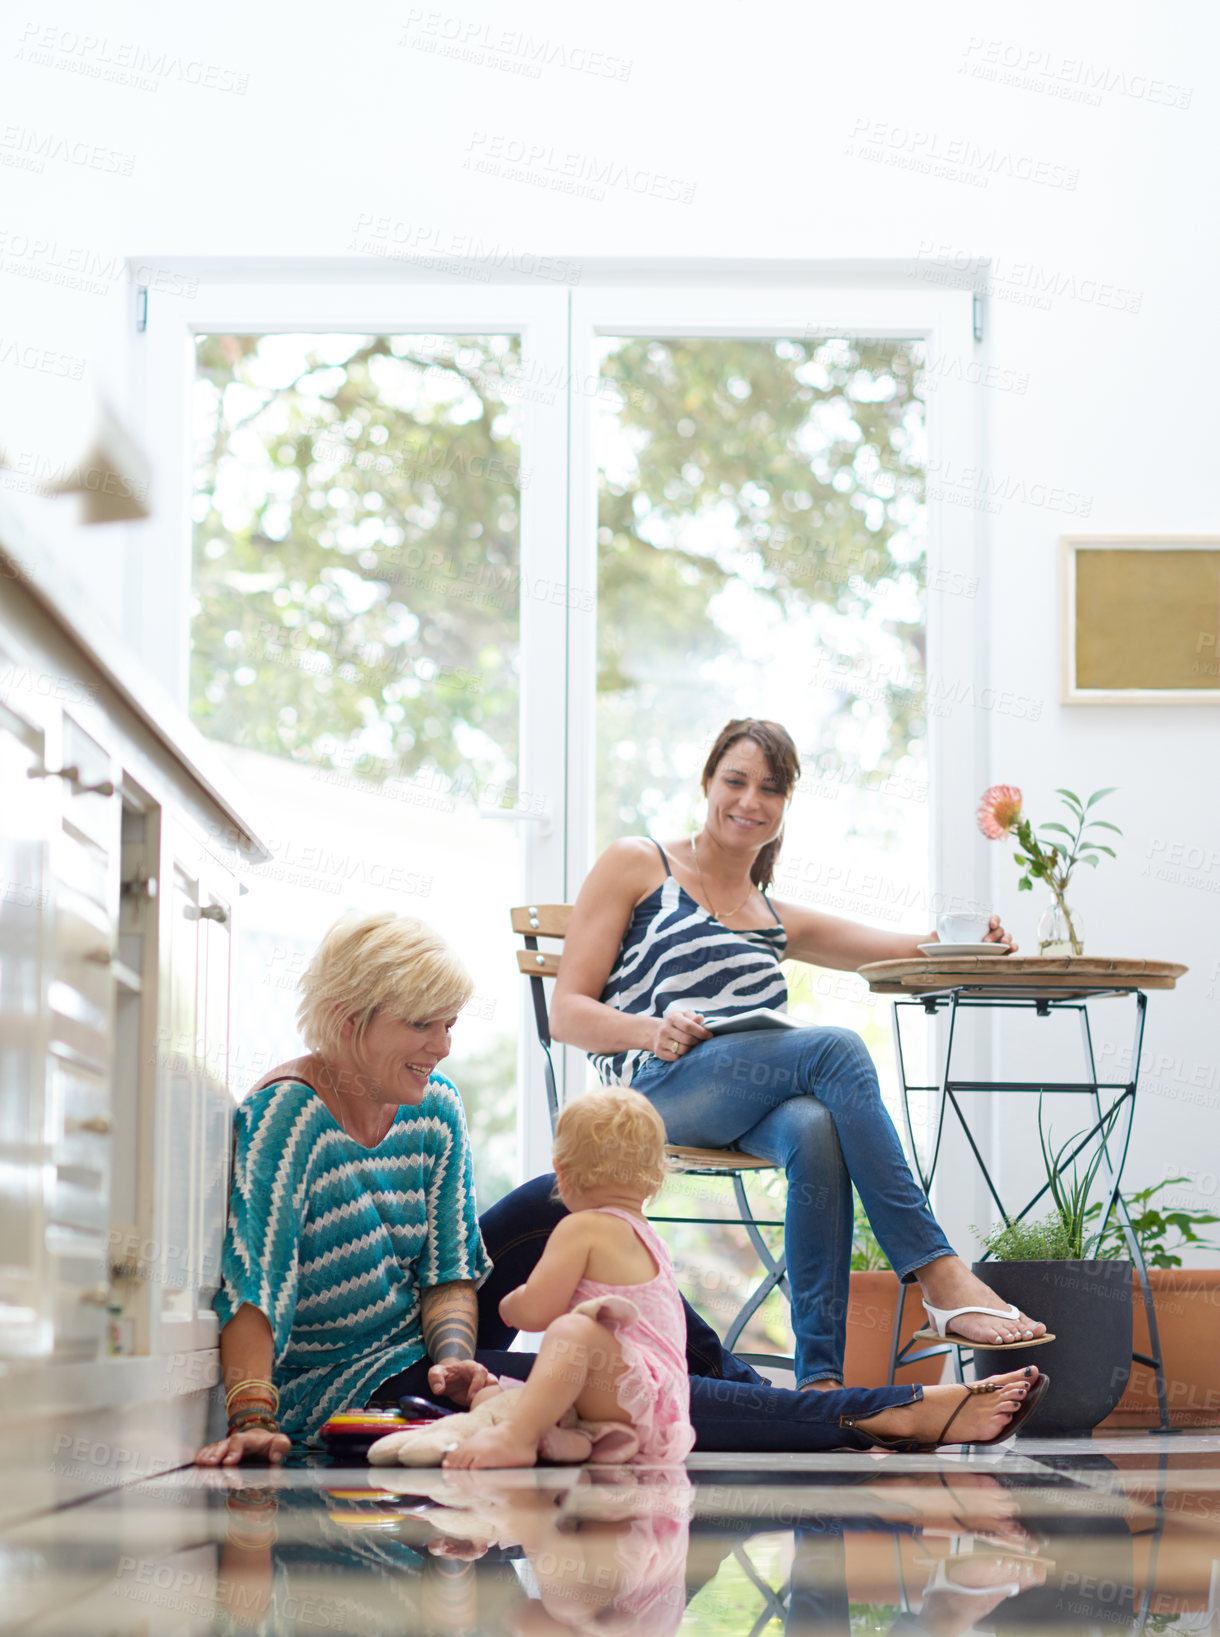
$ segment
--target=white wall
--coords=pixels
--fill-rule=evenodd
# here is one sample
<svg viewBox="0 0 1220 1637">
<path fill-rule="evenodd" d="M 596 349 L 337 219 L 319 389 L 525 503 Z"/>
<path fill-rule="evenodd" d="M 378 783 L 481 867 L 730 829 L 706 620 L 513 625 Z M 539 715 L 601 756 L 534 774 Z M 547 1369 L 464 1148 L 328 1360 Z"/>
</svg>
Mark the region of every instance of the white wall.
<svg viewBox="0 0 1220 1637">
<path fill-rule="evenodd" d="M 461 0 L 449 11 L 373 3 L 351 12 L 308 0 L 288 8 L 221 3 L 187 13 L 111 0 L 105 22 L 81 3 L 31 4 L 4 31 L 0 157 L 6 164 L 46 136 L 135 158 L 130 177 L 51 156 L 41 173 L 5 168 L 0 337 L 88 359 L 85 377 L 121 399 L 128 390 L 122 351 L 131 293 L 107 269 L 110 258 L 141 254 L 153 268 L 153 302 L 188 299 L 155 272 L 164 259 L 194 254 L 335 257 L 378 243 L 428 254 L 764 257 L 917 259 L 933 279 L 964 258 L 991 257 L 997 278 L 986 345 L 1001 384 L 980 389 L 988 472 L 1015 490 L 979 518 L 991 575 L 991 685 L 1025 701 L 991 713 L 992 777 L 1023 785 L 1040 820 L 1055 786 L 1122 785 L 1108 813 L 1128 831 L 1120 855 L 1077 893 L 1093 951 L 1181 958 L 1193 968 L 1181 991 L 1151 1000 L 1148 1081 L 1130 1174 L 1138 1183 L 1209 1165 L 1214 1204 L 1220 1005 L 1217 715 L 1205 709 L 1064 709 L 1058 702 L 1056 544 L 1060 532 L 1214 531 L 1216 213 L 1217 26 L 1214 8 L 1031 4 L 991 17 L 958 0 L 927 8 L 720 4 L 704 9 L 628 2 L 596 13 L 534 1 L 511 9 Z M 553 164 L 624 162 L 675 200 L 611 185 L 600 202 L 475 168 L 515 144 L 554 150 Z M 61 546 L 109 616 L 121 619 L 123 534 L 96 529 Z M 514 43 L 471 61 L 419 48 L 481 27 L 524 32 L 552 59 L 536 79 L 512 72 Z M 0 358 L 0 425 L 15 444 L 25 402 L 51 378 Z M 1037 908 L 996 848 L 995 892 L 1028 947 Z M 55 278 L 85 257 L 100 265 L 104 295 L 34 281 L 23 270 Z M 1143 873 L 1178 849 L 1202 849 L 1205 867 L 1165 881 Z M 580 51 L 612 57 L 628 77 L 605 77 L 558 60 Z M 1028 62 L 1026 85 L 988 80 L 989 56 Z M 114 81 L 128 64 L 144 71 L 155 91 Z M 972 503 L 970 480 L 944 473 L 955 500 Z M 874 138 L 888 162 L 848 150 Z"/>
</svg>

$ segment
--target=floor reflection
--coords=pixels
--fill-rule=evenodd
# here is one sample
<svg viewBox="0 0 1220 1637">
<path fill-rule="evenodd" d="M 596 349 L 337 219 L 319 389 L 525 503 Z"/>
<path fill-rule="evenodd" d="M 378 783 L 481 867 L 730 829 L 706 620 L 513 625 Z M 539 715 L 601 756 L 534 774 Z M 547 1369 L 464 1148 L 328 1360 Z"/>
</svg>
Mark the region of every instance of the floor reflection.
<svg viewBox="0 0 1220 1637">
<path fill-rule="evenodd" d="M 677 1632 L 875 1637 L 908 1631 L 955 1637 L 970 1633 L 1213 1630 L 1220 1605 L 1220 1438 L 1144 1440 L 1107 1452 L 1088 1444 L 1048 1446 L 988 1460 L 846 1456 L 773 1460 L 768 1471 L 728 1458 L 693 1463 L 693 1470 L 555 1468 L 505 1473 L 336 1468 L 310 1458 L 281 1471 L 177 1472 L 25 1524 L 0 1537 L 0 1596 L 8 1629 L 40 1633 L 469 1633 L 594 1633 L 644 1637 Z"/>
</svg>

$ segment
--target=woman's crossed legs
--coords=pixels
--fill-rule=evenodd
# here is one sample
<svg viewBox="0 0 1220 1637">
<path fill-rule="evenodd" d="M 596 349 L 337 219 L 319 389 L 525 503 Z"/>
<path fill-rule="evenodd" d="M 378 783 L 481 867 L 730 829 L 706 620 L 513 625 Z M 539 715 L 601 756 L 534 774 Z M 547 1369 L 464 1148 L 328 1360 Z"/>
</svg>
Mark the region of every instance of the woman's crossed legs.
<svg viewBox="0 0 1220 1637">
<path fill-rule="evenodd" d="M 658 1108 L 673 1144 L 739 1148 L 784 1167 L 789 1182 L 785 1237 L 799 1386 L 842 1382 L 848 1301 L 852 1214 L 851 1183 L 855 1184 L 880 1244 L 900 1278 L 917 1277 L 927 1301 L 940 1308 L 1008 1306 L 955 1256 L 909 1169 L 895 1126 L 882 1102 L 875 1068 L 860 1036 L 847 1029 L 812 1027 L 741 1035 L 725 1034 L 703 1042 L 671 1064 L 653 1058 L 635 1076 L 635 1086 Z M 1046 1329 L 1020 1313 L 1015 1320 L 998 1320 L 974 1314 L 954 1320 L 954 1333 L 977 1342 L 1014 1341 Z"/>
</svg>

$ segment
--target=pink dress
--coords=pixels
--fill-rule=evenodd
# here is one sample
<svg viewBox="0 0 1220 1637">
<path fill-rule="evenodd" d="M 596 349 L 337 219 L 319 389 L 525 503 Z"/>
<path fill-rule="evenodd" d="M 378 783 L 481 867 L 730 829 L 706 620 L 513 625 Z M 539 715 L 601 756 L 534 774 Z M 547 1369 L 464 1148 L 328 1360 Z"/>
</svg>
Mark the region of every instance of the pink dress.
<svg viewBox="0 0 1220 1637">
<path fill-rule="evenodd" d="M 626 1366 L 616 1385 L 619 1403 L 631 1418 L 640 1446 L 636 1459 L 661 1462 L 681 1462 L 694 1446 L 695 1436 L 689 1413 L 690 1393 L 685 1354 L 686 1321 L 670 1256 L 653 1226 L 621 1209 L 601 1206 L 600 1213 L 614 1215 L 629 1223 L 655 1259 L 659 1273 L 650 1281 L 639 1285 L 617 1286 L 584 1278 L 577 1283 L 569 1310 L 585 1313 L 615 1332 Z"/>
</svg>

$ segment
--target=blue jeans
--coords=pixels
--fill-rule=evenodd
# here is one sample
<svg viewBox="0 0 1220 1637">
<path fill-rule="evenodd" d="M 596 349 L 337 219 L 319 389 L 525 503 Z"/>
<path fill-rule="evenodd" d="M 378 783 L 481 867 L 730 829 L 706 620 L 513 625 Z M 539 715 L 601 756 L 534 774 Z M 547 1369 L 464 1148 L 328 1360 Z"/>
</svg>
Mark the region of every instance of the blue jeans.
<svg viewBox="0 0 1220 1637">
<path fill-rule="evenodd" d="M 894 1124 L 882 1102 L 875 1067 L 860 1036 L 837 1026 L 721 1035 L 700 1043 L 673 1063 L 650 1057 L 632 1080 L 663 1117 L 670 1142 L 679 1146 L 736 1147 L 784 1167 L 788 1181 L 785 1244 L 796 1350 L 797 1384 L 843 1377 L 853 1217 L 851 1186 L 854 1182 L 881 1247 L 901 1279 L 937 1257 L 954 1254 L 909 1169 Z"/>
<path fill-rule="evenodd" d="M 806 1452 L 873 1447 L 864 1433 L 840 1425 L 841 1418 L 865 1419 L 887 1408 L 908 1405 L 923 1398 L 922 1386 L 910 1385 L 806 1393 L 771 1387 L 754 1369 L 723 1349 L 714 1331 L 684 1302 L 687 1322 L 687 1363 L 690 1374 L 691 1414 L 698 1452 Z M 517 1333 L 499 1318 L 499 1299 L 530 1276 L 556 1223 L 568 1213 L 560 1202 L 551 1198 L 555 1177 L 549 1173 L 517 1188 L 483 1213 L 479 1224 L 494 1267 L 478 1291 L 479 1324 L 475 1357 L 495 1373 L 525 1379 L 537 1355 L 506 1351 Z M 372 1397 L 374 1402 L 392 1404 L 405 1394 L 434 1398 L 427 1385 L 427 1360 L 382 1382 Z M 748 1473 L 734 1475 L 749 1482 Z"/>
</svg>

